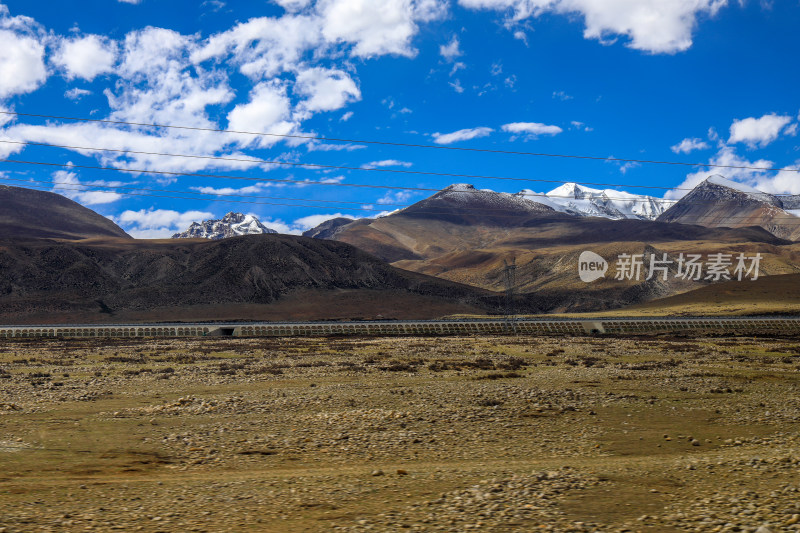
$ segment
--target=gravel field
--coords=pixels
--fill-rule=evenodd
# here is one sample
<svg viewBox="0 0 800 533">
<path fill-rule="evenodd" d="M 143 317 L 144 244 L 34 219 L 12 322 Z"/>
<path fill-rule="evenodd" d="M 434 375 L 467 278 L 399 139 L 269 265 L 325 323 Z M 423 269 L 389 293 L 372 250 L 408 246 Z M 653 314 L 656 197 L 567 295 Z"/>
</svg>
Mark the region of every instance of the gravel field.
<svg viewBox="0 0 800 533">
<path fill-rule="evenodd" d="M 649 531 L 756 532 L 800 531 L 800 338 L 663 337 L 517 337 L 217 339 L 4 340 L 0 347 L 0 533 L 42 531 L 499 531 Z"/>
</svg>

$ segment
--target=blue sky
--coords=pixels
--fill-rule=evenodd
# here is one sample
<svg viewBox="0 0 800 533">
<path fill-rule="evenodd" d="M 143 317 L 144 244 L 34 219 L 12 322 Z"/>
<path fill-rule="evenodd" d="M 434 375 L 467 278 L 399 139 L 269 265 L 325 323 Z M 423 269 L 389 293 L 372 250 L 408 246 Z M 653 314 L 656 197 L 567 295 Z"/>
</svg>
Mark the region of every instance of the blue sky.
<svg viewBox="0 0 800 533">
<path fill-rule="evenodd" d="M 755 0 L 341 0 L 205 1 L 108 0 L 45 2 L 0 0 L 0 111 L 303 136 L 498 150 L 800 169 L 798 38 L 800 2 Z M 346 186 L 355 184 L 438 189 L 459 181 L 503 192 L 552 190 L 562 181 L 617 184 L 621 190 L 674 198 L 713 172 L 773 193 L 800 193 L 799 173 L 674 166 L 445 150 L 74 121 L 0 114 L 0 142 L 0 158 L 49 164 L 0 163 L 0 183 L 55 190 L 117 221 L 134 236 L 167 236 L 194 221 L 234 211 L 251 212 L 279 231 L 299 232 L 333 215 L 370 216 L 419 200 L 432 192 Z M 509 177 L 512 181 L 262 164 L 262 160 L 309 164 Z M 25 145 L 18 142 L 238 159 L 233 161 Z M 72 165 L 239 177 L 245 180 L 52 166 Z"/>
</svg>

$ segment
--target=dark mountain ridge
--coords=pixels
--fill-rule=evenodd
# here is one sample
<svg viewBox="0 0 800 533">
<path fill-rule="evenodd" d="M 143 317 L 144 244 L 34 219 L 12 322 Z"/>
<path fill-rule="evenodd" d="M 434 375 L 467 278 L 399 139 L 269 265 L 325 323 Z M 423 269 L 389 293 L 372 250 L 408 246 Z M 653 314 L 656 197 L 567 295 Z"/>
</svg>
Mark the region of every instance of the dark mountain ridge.
<svg viewBox="0 0 800 533">
<path fill-rule="evenodd" d="M 45 191 L 0 185 L 0 239 L 32 239 L 45 238 L 75 240 L 106 237 L 119 238 L 131 238 L 125 231 L 105 217 L 61 195 Z"/>
<path fill-rule="evenodd" d="M 110 320 L 156 309 L 186 309 L 195 306 L 228 306 L 280 304 L 282 299 L 296 293 L 304 293 L 323 302 L 321 295 L 338 291 L 376 291 L 384 295 L 384 307 L 392 309 L 392 299 L 398 296 L 416 306 L 432 305 L 430 313 L 423 308 L 407 310 L 395 309 L 399 315 L 435 317 L 436 304 L 447 303 L 448 312 L 486 312 L 500 309 L 502 298 L 491 292 L 395 268 L 347 244 L 286 235 L 271 234 L 236 237 L 215 241 L 164 240 L 160 241 L 114 240 L 77 243 L 54 243 L 50 241 L 0 241 L 0 321 L 25 320 L 25 316 L 49 316 L 54 321 L 74 321 L 77 312 L 94 320 Z M 325 308 L 320 308 L 317 318 L 325 316 Z"/>
<path fill-rule="evenodd" d="M 658 222 L 694 224 L 710 227 L 760 227 L 781 238 L 795 241 L 800 239 L 800 219 L 785 210 L 794 208 L 795 197 L 777 197 L 726 179 L 720 176 L 712 176 L 700 184 L 657 218 Z"/>
</svg>

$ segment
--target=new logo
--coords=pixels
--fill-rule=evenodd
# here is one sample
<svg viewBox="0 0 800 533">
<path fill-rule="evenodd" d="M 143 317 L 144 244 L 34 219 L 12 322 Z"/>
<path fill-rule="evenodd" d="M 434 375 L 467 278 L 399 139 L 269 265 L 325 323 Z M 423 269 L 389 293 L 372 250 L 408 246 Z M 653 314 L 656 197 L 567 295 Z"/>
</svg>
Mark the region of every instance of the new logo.
<svg viewBox="0 0 800 533">
<path fill-rule="evenodd" d="M 590 251 L 583 251 L 579 257 L 579 276 L 582 281 L 586 283 L 590 283 L 603 277 L 608 269 L 608 263 L 602 256 Z"/>
</svg>

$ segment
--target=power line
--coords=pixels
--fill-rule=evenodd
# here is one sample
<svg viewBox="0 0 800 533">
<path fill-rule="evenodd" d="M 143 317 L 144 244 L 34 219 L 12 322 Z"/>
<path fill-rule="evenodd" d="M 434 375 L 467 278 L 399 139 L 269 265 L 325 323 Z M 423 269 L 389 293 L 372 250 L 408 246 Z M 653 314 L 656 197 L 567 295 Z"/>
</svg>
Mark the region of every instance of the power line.
<svg viewBox="0 0 800 533">
<path fill-rule="evenodd" d="M 91 183 L 78 183 L 65 181 L 21 179 L 4 177 L 0 177 L 0 180 L 27 183 L 52 184 L 57 186 L 64 185 L 71 185 L 85 187 L 94 187 L 113 191 L 126 190 L 143 191 L 194 195 L 201 196 L 247 198 L 282 200 L 340 204 L 348 204 L 363 205 L 373 203 L 368 201 L 359 202 L 312 199 L 288 197 L 254 195 L 248 194 L 211 193 L 199 191 L 193 191 L 161 189 L 139 188 Z M 527 196 L 540 196 L 544 198 L 553 198 L 574 199 L 570 195 L 546 195 L 542 193 L 532 193 Z M 507 208 L 493 208 L 471 207 L 472 211 L 507 211 Z M 382 202 L 378 205 L 404 208 L 414 204 L 402 204 Z M 619 198 L 605 197 L 610 200 L 621 200 L 634 202 L 639 201 L 649 201 L 645 199 Z M 464 194 L 483 193 L 479 190 L 464 190 L 456 192 Z M 674 203 L 678 200 L 664 200 L 662 201 Z M 436 189 L 437 192 L 443 192 L 447 189 Z M 516 197 L 523 199 L 525 197 Z"/>
<path fill-rule="evenodd" d="M 178 199 L 196 201 L 201 200 L 211 202 L 234 203 L 285 206 L 296 207 L 307 207 L 328 209 L 332 206 L 306 205 L 269 202 L 263 202 L 232 200 L 206 199 L 194 197 L 190 197 L 161 194 L 146 194 L 127 192 L 116 193 L 122 196 L 151 197 L 160 198 Z M 60 186 L 55 190 L 72 190 L 80 192 L 103 192 L 110 193 L 106 190 L 101 190 L 71 187 Z M 376 212 L 382 212 L 378 209 L 356 208 L 346 208 L 350 210 L 358 210 Z M 43 185 L 38 185 L 34 187 L 40 190 L 48 190 Z M 8 181 L 8 178 L 0 178 L 0 180 Z"/>
<path fill-rule="evenodd" d="M 71 182 L 64 182 L 8 178 L 0 176 L 0 181 L 10 181 L 27 184 L 31 183 L 55 185 L 53 192 L 60 190 L 72 190 L 82 192 L 99 192 L 114 193 L 126 196 L 146 196 L 226 203 L 230 202 L 239 203 L 298 207 L 331 208 L 376 212 L 384 212 L 385 209 L 368 208 L 362 206 L 369 204 L 369 202 L 344 202 L 278 197 L 238 195 L 196 192 L 125 187 L 93 184 L 78 184 Z M 196 196 L 211 196 L 216 197 L 221 196 L 243 198 L 260 198 L 325 203 L 344 203 L 361 205 L 362 207 L 351 207 L 333 205 L 329 206 L 302 204 L 292 204 L 269 202 L 242 201 L 234 200 L 222 200 L 214 198 L 199 198 Z M 502 214 L 508 209 L 502 208 L 480 208 L 472 207 L 470 211 L 500 211 L 501 215 L 491 215 L 497 217 L 518 218 L 520 215 Z M 389 207 L 407 208 L 414 204 L 396 204 L 382 203 L 378 205 Z M 164 193 L 161 195 L 142 194 L 118 192 L 128 190 Z M 417 213 L 424 214 L 448 214 L 440 211 L 423 211 Z M 166 193 L 186 195 L 194 195 L 191 197 L 179 196 L 165 196 Z M 467 193 L 471 191 L 459 191 Z"/>
<path fill-rule="evenodd" d="M 291 162 L 253 158 L 239 158 L 153 152 L 95 147 L 86 147 L 22 141 L 0 140 L 0 143 L 59 148 L 63 149 L 111 152 L 126 154 L 146 155 L 224 161 L 231 162 L 241 162 L 257 164 L 284 165 L 289 166 L 344 170 L 366 171 L 412 175 L 424 175 L 445 177 L 513 181 L 547 183 L 577 183 L 582 185 L 597 186 L 668 190 L 692 190 L 688 188 L 636 185 L 632 184 L 616 184 L 576 181 L 523 178 L 454 173 L 366 167 L 355 167 L 349 166 Z"/>
<path fill-rule="evenodd" d="M 147 189 L 98 185 L 76 184 L 69 182 L 54 182 L 27 180 L 0 177 L 0 181 L 10 181 L 28 183 L 42 183 L 72 185 L 72 187 L 60 186 L 54 187 L 53 192 L 61 190 L 71 190 L 79 192 L 110 192 L 108 188 L 122 196 L 149 197 L 225 203 L 232 203 L 297 207 L 306 207 L 326 209 L 333 208 L 381 213 L 386 211 L 381 209 L 361 207 L 324 206 L 318 205 L 232 200 L 223 200 L 211 198 L 198 198 L 197 195 L 203 195 L 208 193 L 198 193 L 186 191 Z M 716 223 L 739 220 L 750 220 L 750 216 L 724 216 L 720 218 L 709 215 L 697 217 L 696 221 L 712 220 Z M 563 222 L 586 217 L 570 215 L 566 213 L 557 218 L 536 217 L 539 222 Z M 782 220 L 791 221 L 782 223 L 783 226 L 800 226 L 800 218 L 790 215 L 771 218 L 772 222 Z M 431 215 L 448 215 L 452 212 L 430 211 L 422 210 L 414 211 L 414 214 Z M 146 194 L 127 192 L 116 192 L 118 189 L 160 192 L 165 194 Z M 501 214 L 490 215 L 494 218 L 519 218 L 521 215 Z M 31 187 L 40 190 L 49 190 L 41 185 Z M 409 205 L 397 204 L 381 204 L 395 206 L 410 207 Z M 485 211 L 488 209 L 471 208 L 471 211 Z M 196 195 L 192 197 L 175 196 L 179 194 Z M 605 217 L 598 216 L 595 218 L 605 218 L 609 220 L 627 220 L 625 219 L 609 219 Z M 312 200 L 298 199 L 302 201 L 314 202 L 318 200 Z M 237 197 L 248 197 L 250 196 L 230 195 Z M 502 208 L 487 210 L 504 210 Z M 626 219 L 630 220 L 643 220 L 641 219 Z M 276 199 L 284 199 L 277 196 Z"/>
<path fill-rule="evenodd" d="M 306 135 L 268 133 L 174 125 L 134 122 L 104 119 L 92 119 L 88 118 L 26 113 L 7 111 L 0 111 L 0 114 L 73 121 L 160 128 L 164 128 L 260 136 L 312 140 L 324 142 L 341 142 L 442 150 L 517 155 L 601 161 L 625 162 L 645 164 L 654 164 L 752 170 L 769 171 L 783 171 L 800 172 L 800 169 L 790 168 L 777 168 L 735 165 L 723 165 L 715 164 L 621 158 L 537 152 L 532 152 L 477 148 L 458 147 L 424 144 L 325 137 Z"/>
<path fill-rule="evenodd" d="M 143 169 L 136 169 L 121 167 L 109 167 L 86 165 L 80 165 L 72 163 L 58 163 L 42 161 L 30 161 L 7 159 L 0 159 L 0 162 L 57 167 L 124 172 L 142 174 L 149 174 L 188 177 L 195 177 L 263 182 L 290 183 L 305 186 L 329 186 L 346 187 L 425 192 L 442 192 L 447 189 L 419 187 L 333 182 L 327 181 L 311 182 L 313 181 L 279 178 L 259 178 L 212 174 L 193 173 L 173 171 L 163 171 Z M 652 200 L 674 203 L 678 201 L 660 198 L 650 197 L 630 198 L 606 196 L 605 199 L 632 202 L 641 202 L 646 203 Z M 531 192 L 524 195 L 546 198 L 556 198 L 575 199 L 570 195 L 550 195 L 546 193 L 539 193 Z M 484 191 L 477 190 L 471 191 L 458 191 L 464 193 L 473 193 L 478 194 Z M 795 195 L 771 195 L 780 197 L 785 196 L 790 197 Z"/>
<path fill-rule="evenodd" d="M 448 189 L 384 186 L 365 184 L 310 182 L 302 180 L 269 179 L 261 180 L 254 178 L 184 173 L 165 171 L 146 170 L 78 165 L 70 163 L 35 162 L 0 159 L 0 162 L 6 162 L 74 168 L 84 168 L 104 170 L 116 170 L 128 172 L 163 174 L 186 176 L 199 176 L 211 178 L 248 180 L 249 181 L 272 181 L 297 183 L 305 186 L 316 185 L 324 185 L 354 187 L 385 188 L 429 192 L 443 192 Z M 190 191 L 162 191 L 180 194 L 219 196 L 226 196 L 251 198 L 251 195 L 230 195 L 223 193 L 206 193 Z M 363 205 L 370 202 L 342 202 L 280 197 L 262 197 L 275 199 L 327 203 L 349 203 Z M 650 198 L 627 198 L 606 196 L 605 199 L 637 203 L 637 202 L 650 203 Z M 545 199 L 552 198 L 575 199 L 572 195 L 550 195 L 543 193 L 529 193 L 524 196 L 533 196 Z M 505 211 L 505 208 L 477 208 L 473 207 L 472 210 L 483 211 Z M 478 190 L 461 190 L 456 192 L 463 194 L 479 194 L 485 192 Z M 322 207 L 320 206 L 307 206 L 295 204 L 275 204 L 265 203 L 265 205 L 290 205 L 294 207 Z M 381 203 L 380 205 L 399 207 L 409 207 L 409 204 L 401 204 Z M 707 205 L 707 202 L 684 202 L 684 205 Z M 116 186 L 97 185 L 83 185 L 112 189 L 120 188 Z M 677 203 L 677 200 L 656 199 L 663 202 Z M 26 183 L 35 180 L 11 180 Z M 366 209 L 370 211 L 381 212 L 381 209 Z M 72 182 L 60 182 L 64 184 L 74 185 Z M 59 183 L 54 181 L 48 181 L 44 183 Z M 137 189 L 141 190 L 152 190 L 154 189 Z M 159 192 L 163 190 L 154 190 Z"/>
<path fill-rule="evenodd" d="M 0 176 L 0 180 L 24 183 L 50 184 L 55 185 L 57 189 L 62 189 L 61 185 L 71 185 L 83 187 L 92 187 L 106 189 L 110 192 L 115 192 L 119 190 L 127 190 L 151 192 L 170 193 L 204 196 L 221 197 L 248 198 L 311 202 L 337 204 L 345 204 L 364 205 L 370 202 L 339 201 L 288 197 L 254 195 L 246 194 L 210 193 L 199 191 L 188 191 L 182 190 L 178 191 L 167 189 L 139 188 L 114 185 L 105 185 L 94 183 L 81 183 L 47 180 L 18 179 L 5 177 Z M 379 205 L 407 207 L 410 204 L 397 204 L 383 203 Z M 202 200 L 205 198 L 196 198 Z"/>
<path fill-rule="evenodd" d="M 7 159 L 0 159 L 0 162 L 57 167 L 125 172 L 140 174 L 149 174 L 186 177 L 195 177 L 263 182 L 290 183 L 305 185 L 320 185 L 397 190 L 438 191 L 442 189 L 366 184 L 343 183 L 328 181 L 313 182 L 308 180 L 301 180 L 285 178 L 259 178 L 225 175 L 153 170 L 118 167 L 109 167 L 73 164 L 74 163 L 57 163 L 41 161 L 30 161 Z"/>
</svg>

